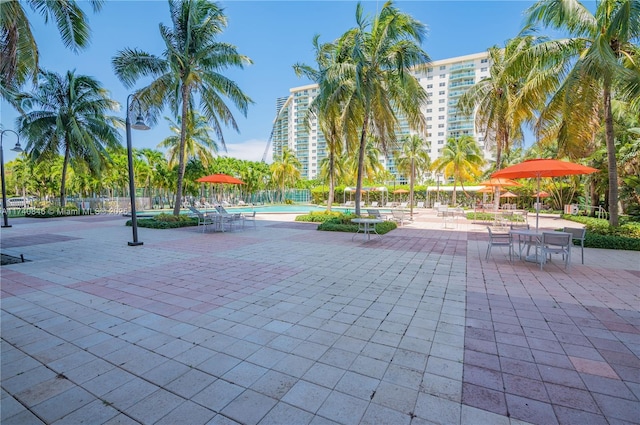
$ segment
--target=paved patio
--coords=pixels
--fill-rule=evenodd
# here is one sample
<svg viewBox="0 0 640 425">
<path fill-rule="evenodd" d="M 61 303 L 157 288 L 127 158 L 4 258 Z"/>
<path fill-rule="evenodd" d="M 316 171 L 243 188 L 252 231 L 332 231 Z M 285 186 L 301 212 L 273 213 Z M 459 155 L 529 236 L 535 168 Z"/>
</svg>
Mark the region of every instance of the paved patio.
<svg viewBox="0 0 640 425">
<path fill-rule="evenodd" d="M 160 230 L 138 229 L 143 246 L 128 247 L 132 231 L 119 216 L 75 217 L 49 220 L 11 219 L 12 228 L 2 229 L 2 252 L 33 261 L 2 267 L 1 424 L 384 424 L 640 424 L 640 256 L 636 253 L 585 248 L 585 265 L 580 264 L 578 249 L 569 273 L 557 259 L 540 271 L 536 264 L 508 260 L 506 251 L 495 249 L 489 262 L 483 259 L 488 238 L 485 227 L 467 222 L 451 223 L 447 230 L 431 210 L 420 210 L 415 222 L 368 243 L 349 234 L 315 231 L 316 225 L 292 222 L 292 216 L 258 216 L 257 228 L 224 233 L 203 233 L 198 229 Z M 551 229 L 564 226 L 562 219 L 544 218 L 540 226 Z"/>
</svg>

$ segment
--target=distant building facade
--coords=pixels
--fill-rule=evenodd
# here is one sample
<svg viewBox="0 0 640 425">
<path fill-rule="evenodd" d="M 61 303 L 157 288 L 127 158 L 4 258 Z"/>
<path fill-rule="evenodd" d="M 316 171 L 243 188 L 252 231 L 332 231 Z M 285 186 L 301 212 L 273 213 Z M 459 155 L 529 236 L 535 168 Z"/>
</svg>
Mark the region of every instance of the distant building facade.
<svg viewBox="0 0 640 425">
<path fill-rule="evenodd" d="M 474 124 L 474 117 L 461 114 L 457 107 L 458 100 L 462 94 L 476 83 L 489 75 L 490 60 L 487 52 L 430 62 L 428 69 L 415 74 L 429 95 L 429 100 L 422 110 L 427 122 L 426 134 L 427 148 L 432 161 L 440 156 L 448 138 L 466 135 L 473 136 L 484 150 L 486 159 L 492 158 L 492 147 L 485 139 L 485 135 L 477 131 Z M 319 178 L 321 161 L 327 156 L 326 142 L 323 133 L 319 130 L 316 118 L 307 119 L 309 107 L 318 93 L 318 85 L 312 84 L 300 87 L 290 88 L 290 96 L 278 98 L 276 102 L 277 112 L 271 140 L 274 159 L 280 157 L 285 147 L 294 152 L 301 165 L 301 177 L 307 179 Z M 392 151 L 380 159 L 384 166 L 395 178 L 399 183 L 406 179 L 396 168 Z M 397 135 L 399 139 L 411 133 L 408 124 L 401 118 Z"/>
</svg>

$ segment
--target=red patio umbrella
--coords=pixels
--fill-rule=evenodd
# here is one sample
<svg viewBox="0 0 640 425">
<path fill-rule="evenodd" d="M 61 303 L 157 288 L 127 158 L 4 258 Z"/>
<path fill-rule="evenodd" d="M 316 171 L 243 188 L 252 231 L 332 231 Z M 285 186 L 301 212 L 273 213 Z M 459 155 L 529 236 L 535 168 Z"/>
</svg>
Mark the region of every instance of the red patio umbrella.
<svg viewBox="0 0 640 425">
<path fill-rule="evenodd" d="M 215 174 L 201 177 L 195 180 L 198 182 L 204 183 L 219 184 L 229 184 L 238 185 L 245 184 L 244 182 L 236 178 L 229 175 L 219 173 L 221 174 Z"/>
<path fill-rule="evenodd" d="M 234 177 L 230 176 L 226 174 L 213 174 L 196 179 L 197 182 L 207 183 L 228 184 L 245 184 L 244 182 Z"/>
<path fill-rule="evenodd" d="M 510 179 L 519 178 L 537 178 L 537 195 L 540 195 L 540 177 L 557 177 L 571 175 L 590 174 L 599 170 L 594 168 L 575 163 L 553 159 L 532 159 L 507 167 L 492 174 L 491 178 L 506 178 Z M 539 212 L 536 208 L 536 230 L 538 227 Z M 537 196 L 538 204 L 540 196 Z"/>
</svg>

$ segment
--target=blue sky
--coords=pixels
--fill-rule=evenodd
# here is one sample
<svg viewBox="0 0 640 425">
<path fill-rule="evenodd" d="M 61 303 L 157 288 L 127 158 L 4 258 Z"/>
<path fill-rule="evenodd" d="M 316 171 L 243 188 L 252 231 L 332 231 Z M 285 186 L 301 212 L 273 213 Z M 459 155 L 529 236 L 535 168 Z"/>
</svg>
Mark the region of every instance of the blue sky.
<svg viewBox="0 0 640 425">
<path fill-rule="evenodd" d="M 230 70 L 227 74 L 256 102 L 249 108 L 247 119 L 237 112 L 240 134 L 229 128 L 224 131 L 229 156 L 260 161 L 266 146 L 275 112 L 276 97 L 288 96 L 290 88 L 310 83 L 295 76 L 291 66 L 298 62 L 314 65 L 312 38 L 319 33 L 321 41 L 331 41 L 355 25 L 356 1 L 220 1 L 228 18 L 228 28 L 220 39 L 237 46 L 239 52 L 250 57 L 254 64 L 242 70 Z M 134 90 L 127 90 L 113 74 L 111 59 L 120 49 L 138 48 L 160 56 L 164 47 L 157 28 L 159 23 L 170 24 L 167 2 L 158 0 L 134 1 L 107 0 L 99 14 L 93 14 L 87 7 L 92 33 L 91 46 L 77 55 L 64 48 L 54 25 L 46 24 L 41 16 L 30 14 L 32 27 L 40 50 L 40 67 L 60 73 L 75 69 L 77 74 L 95 76 L 111 93 L 112 98 L 121 103 L 122 117 L 127 95 Z M 422 0 L 418 1 L 395 1 L 395 6 L 427 25 L 430 31 L 422 48 L 435 60 L 481 52 L 493 45 L 501 45 L 519 32 L 523 19 L 523 13 L 533 1 L 438 1 Z M 159 142 L 170 134 L 166 121 L 162 117 L 150 131 L 132 131 L 133 146 L 139 148 L 156 148 Z M 3 128 L 13 129 L 17 113 L 3 101 L 0 112 L 0 117 Z M 14 144 L 13 135 L 5 133 L 5 161 L 16 157 L 9 149 Z M 383 5 L 384 1 L 362 1 L 369 16 Z M 149 82 L 141 81 L 136 87 L 142 87 Z"/>
</svg>

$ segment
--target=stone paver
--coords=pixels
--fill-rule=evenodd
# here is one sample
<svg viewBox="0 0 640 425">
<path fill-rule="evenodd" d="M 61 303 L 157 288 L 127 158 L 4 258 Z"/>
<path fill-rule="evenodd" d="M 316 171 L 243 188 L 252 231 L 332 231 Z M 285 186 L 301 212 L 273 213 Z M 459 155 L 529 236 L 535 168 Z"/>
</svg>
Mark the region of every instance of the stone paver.
<svg viewBox="0 0 640 425">
<path fill-rule="evenodd" d="M 118 216 L 72 217 L 49 220 L 12 219 L 13 228 L 2 229 L 2 252 L 32 261 L 1 267 L 1 423 L 6 424 L 339 424 L 467 424 L 640 423 L 640 264 L 636 253 L 586 248 L 584 265 L 575 262 L 567 272 L 559 260 L 548 263 L 542 272 L 536 264 L 508 260 L 507 253 L 496 248 L 488 261 L 484 257 L 488 238 L 484 226 L 460 220 L 446 227 L 433 211 L 422 209 L 412 223 L 371 241 L 351 240 L 351 235 L 316 231 L 316 225 L 293 222 L 291 215 L 258 216 L 257 227 L 222 233 L 203 233 L 197 229 L 158 230 L 138 229 L 143 246 L 128 247 L 131 231 Z M 564 226 L 562 219 L 541 217 L 541 227 L 551 229 Z"/>
</svg>

